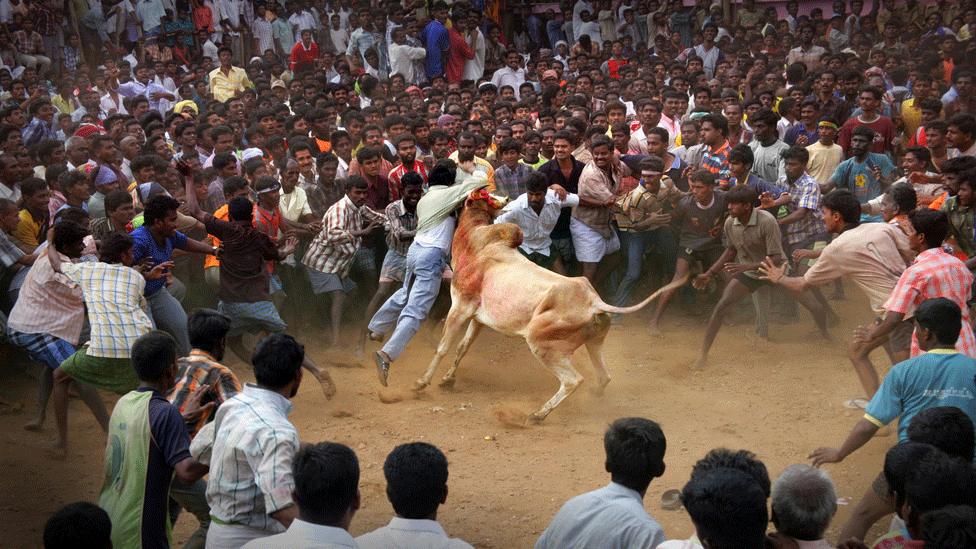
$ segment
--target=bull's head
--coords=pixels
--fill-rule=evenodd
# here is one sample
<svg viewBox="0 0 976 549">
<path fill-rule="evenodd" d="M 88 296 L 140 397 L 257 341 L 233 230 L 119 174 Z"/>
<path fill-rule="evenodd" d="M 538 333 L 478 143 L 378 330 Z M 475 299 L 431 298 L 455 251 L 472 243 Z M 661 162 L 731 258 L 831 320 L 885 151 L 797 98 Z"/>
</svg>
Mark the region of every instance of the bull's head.
<svg viewBox="0 0 976 549">
<path fill-rule="evenodd" d="M 494 217 L 501 208 L 503 208 L 508 201 L 508 197 L 500 197 L 489 193 L 486 188 L 480 188 L 471 192 L 465 202 L 465 209 L 479 209 L 485 211 Z"/>
</svg>

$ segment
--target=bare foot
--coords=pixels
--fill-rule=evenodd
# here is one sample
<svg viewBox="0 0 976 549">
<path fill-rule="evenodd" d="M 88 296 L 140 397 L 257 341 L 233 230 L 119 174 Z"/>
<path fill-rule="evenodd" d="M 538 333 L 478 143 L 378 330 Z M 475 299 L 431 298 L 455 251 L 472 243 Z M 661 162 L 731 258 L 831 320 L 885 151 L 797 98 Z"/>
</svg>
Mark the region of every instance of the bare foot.
<svg viewBox="0 0 976 549">
<path fill-rule="evenodd" d="M 707 363 L 707 356 L 701 356 L 691 364 L 691 368 L 700 370 L 706 368 L 708 364 Z"/>
<path fill-rule="evenodd" d="M 657 324 L 651 324 L 648 328 L 648 335 L 654 337 L 663 338 L 663 333 L 660 328 Z"/>
<path fill-rule="evenodd" d="M 335 396 L 337 389 L 328 372 L 321 368 L 316 376 L 321 386 L 323 394 L 327 400 L 331 400 Z"/>
</svg>

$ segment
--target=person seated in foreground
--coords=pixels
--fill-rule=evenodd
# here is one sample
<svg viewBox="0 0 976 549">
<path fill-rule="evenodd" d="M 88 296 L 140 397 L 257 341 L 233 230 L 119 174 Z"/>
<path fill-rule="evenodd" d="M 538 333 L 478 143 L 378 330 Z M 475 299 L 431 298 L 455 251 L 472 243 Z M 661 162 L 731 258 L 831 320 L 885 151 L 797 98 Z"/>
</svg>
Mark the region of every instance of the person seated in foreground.
<svg viewBox="0 0 976 549">
<path fill-rule="evenodd" d="M 803 464 L 796 464 L 787 467 L 775 482 L 772 489 L 771 518 L 776 528 L 776 537 L 783 537 L 793 541 L 802 549 L 831 549 L 835 547 L 823 537 L 837 509 L 837 497 L 834 485 L 827 473 L 822 470 Z"/>
</svg>

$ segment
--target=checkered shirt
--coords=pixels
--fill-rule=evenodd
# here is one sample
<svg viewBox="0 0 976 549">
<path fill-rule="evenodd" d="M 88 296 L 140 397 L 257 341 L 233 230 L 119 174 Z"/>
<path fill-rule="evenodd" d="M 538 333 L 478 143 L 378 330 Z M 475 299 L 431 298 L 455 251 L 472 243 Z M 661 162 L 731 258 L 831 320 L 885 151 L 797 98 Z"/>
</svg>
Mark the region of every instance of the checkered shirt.
<svg viewBox="0 0 976 549">
<path fill-rule="evenodd" d="M 384 224 L 387 220 L 386 215 L 375 211 L 365 205 L 357 208 L 346 195 L 328 210 L 322 221 L 323 229 L 312 241 L 303 259 L 303 263 L 308 267 L 324 273 L 334 273 L 344 276 L 347 272 L 356 251 L 360 246 L 362 237 L 353 235 L 351 231 L 359 231 L 374 220 Z"/>
<path fill-rule="evenodd" d="M 18 52 L 28 55 L 45 55 L 43 37 L 37 32 L 33 30 L 29 36 L 26 31 L 20 30 L 13 33 L 14 42 Z"/>
<path fill-rule="evenodd" d="M 813 211 L 800 221 L 786 225 L 785 236 L 789 244 L 795 244 L 816 235 L 825 234 L 827 231 L 820 213 L 821 199 L 821 194 L 818 182 L 806 172 L 792 184 L 782 175 L 776 183 L 782 188 L 786 188 L 791 197 L 790 210 L 794 211 L 800 208 L 805 208 Z"/>
<path fill-rule="evenodd" d="M 233 371 L 218 362 L 213 356 L 206 352 L 198 349 L 193 349 L 188 356 L 179 359 L 177 381 L 166 398 L 183 413 L 190 396 L 201 386 L 209 385 L 215 388 L 210 399 L 202 401 L 201 406 L 211 402 L 215 403 L 213 412 L 202 416 L 192 424 L 187 423 L 187 429 L 191 439 L 215 414 L 221 404 L 242 391 L 242 386 Z"/>
<path fill-rule="evenodd" d="M 85 319 L 84 302 L 81 288 L 67 276 L 53 270 L 47 254 L 50 248 L 45 245 L 44 250 L 28 272 L 19 293 L 18 298 L 9 315 L 8 327 L 23 333 L 47 333 L 74 344 L 80 343 L 80 337 Z M 61 254 L 62 267 L 70 263 L 70 259 Z"/>
<path fill-rule="evenodd" d="M 933 248 L 920 253 L 912 264 L 903 272 L 890 296 L 884 305 L 886 311 L 903 314 L 907 317 L 912 316 L 919 305 L 927 299 L 942 297 L 949 299 L 960 307 L 962 314 L 962 330 L 955 346 L 959 352 L 971 357 L 976 357 L 976 343 L 970 322 L 969 307 L 967 303 L 970 298 L 974 276 L 961 260 L 939 248 Z M 922 354 L 916 336 L 913 332 L 911 353 L 913 357 Z"/>
<path fill-rule="evenodd" d="M 416 213 L 407 212 L 401 199 L 389 204 L 385 210 L 387 220 L 385 226 L 387 232 L 386 241 L 389 249 L 394 251 L 405 257 L 413 239 L 412 237 L 406 239 L 402 238 L 403 232 L 416 231 L 418 219 Z"/>
<path fill-rule="evenodd" d="M 87 354 L 94 357 L 115 358 L 129 358 L 132 345 L 137 339 L 153 329 L 153 324 L 146 311 L 146 303 L 143 293 L 146 282 L 142 275 L 134 269 L 122 265 L 97 262 L 62 263 L 62 272 L 82 288 L 91 326 L 91 338 Z"/>
<path fill-rule="evenodd" d="M 495 171 L 495 183 L 497 192 L 513 200 L 522 194 L 526 193 L 526 181 L 529 175 L 534 171 L 531 166 L 524 164 L 518 164 L 514 170 L 509 168 L 506 164 L 501 164 Z"/>
<path fill-rule="evenodd" d="M 711 147 L 706 148 L 701 161 L 701 168 L 706 170 L 714 175 L 717 183 L 724 185 L 728 183 L 730 175 L 729 159 L 731 147 L 728 141 L 726 141 L 714 151 Z"/>
</svg>

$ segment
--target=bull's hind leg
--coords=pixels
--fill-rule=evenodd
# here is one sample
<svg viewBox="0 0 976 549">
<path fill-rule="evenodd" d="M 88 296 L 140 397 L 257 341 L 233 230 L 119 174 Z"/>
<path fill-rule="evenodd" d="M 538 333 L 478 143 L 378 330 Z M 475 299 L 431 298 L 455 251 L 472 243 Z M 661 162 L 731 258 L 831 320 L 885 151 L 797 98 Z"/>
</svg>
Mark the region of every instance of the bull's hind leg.
<svg viewBox="0 0 976 549">
<path fill-rule="evenodd" d="M 455 345 L 461 337 L 466 323 L 471 319 L 471 315 L 467 311 L 463 312 L 457 307 L 452 305 L 445 322 L 444 331 L 434 356 L 430 364 L 422 377 L 415 382 L 414 389 L 419 391 L 429 386 L 431 380 L 437 368 L 450 349 Z"/>
<path fill-rule="evenodd" d="M 602 350 L 604 341 L 602 337 L 597 340 L 588 341 L 585 345 L 594 370 L 595 371 L 597 384 L 592 391 L 597 394 L 602 394 L 605 388 L 612 380 L 602 355 Z"/>
<path fill-rule="evenodd" d="M 528 421 L 536 423 L 541 422 L 567 397 L 574 392 L 584 378 L 577 372 L 572 363 L 572 352 L 567 353 L 551 349 L 541 349 L 530 347 L 534 355 L 556 376 L 560 383 L 560 388 L 540 409 L 529 416 Z"/>
<path fill-rule="evenodd" d="M 458 347 L 456 357 L 452 366 L 441 380 L 440 386 L 447 388 L 453 387 L 456 379 L 455 374 L 460 362 L 469 349 L 471 344 L 480 332 L 480 330 L 483 325 L 472 317 L 469 323 L 465 334 Z"/>
</svg>

